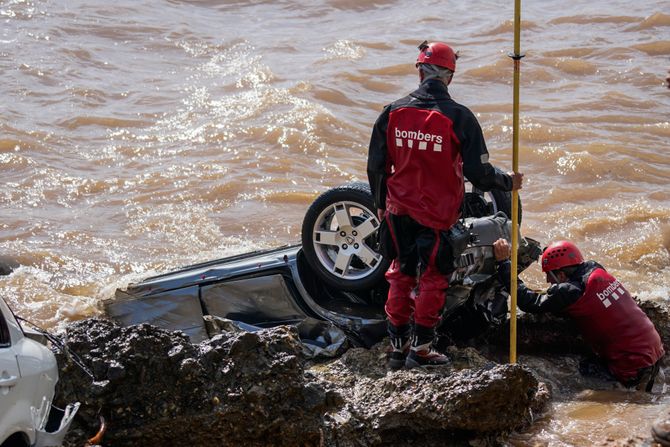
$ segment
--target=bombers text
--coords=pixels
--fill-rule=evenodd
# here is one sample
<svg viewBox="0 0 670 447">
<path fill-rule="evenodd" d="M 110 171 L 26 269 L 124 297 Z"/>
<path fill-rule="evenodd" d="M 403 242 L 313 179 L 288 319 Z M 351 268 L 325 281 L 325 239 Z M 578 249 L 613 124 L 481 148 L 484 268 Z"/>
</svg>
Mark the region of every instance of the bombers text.
<svg viewBox="0 0 670 447">
<path fill-rule="evenodd" d="M 413 131 L 401 130 L 395 127 L 395 137 L 413 140 L 432 142 L 439 144 L 441 144 L 443 140 L 443 136 L 428 133 L 424 133 L 420 131 Z"/>
</svg>

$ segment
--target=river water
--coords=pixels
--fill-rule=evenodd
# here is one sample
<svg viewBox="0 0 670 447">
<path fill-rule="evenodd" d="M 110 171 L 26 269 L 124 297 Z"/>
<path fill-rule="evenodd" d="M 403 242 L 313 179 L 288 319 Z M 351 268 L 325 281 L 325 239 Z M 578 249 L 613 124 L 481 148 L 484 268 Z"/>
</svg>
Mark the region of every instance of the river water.
<svg viewBox="0 0 670 447">
<path fill-rule="evenodd" d="M 100 303 L 129 282 L 188 263 L 299 241 L 302 216 L 317 193 L 352 180 L 363 180 L 370 129 L 382 106 L 416 87 L 415 48 L 423 39 L 447 41 L 461 52 L 451 96 L 473 109 L 482 124 L 493 162 L 506 170 L 511 167 L 512 84 L 513 2 L 401 0 L 230 1 L 64 0 L 0 0 L 0 93 L 0 255 L 18 260 L 23 267 L 0 280 L 0 294 L 22 315 L 48 327 L 100 313 Z M 670 64 L 670 8 L 666 0 L 569 0 L 564 2 L 524 1 L 522 33 L 520 167 L 527 176 L 523 192 L 523 233 L 545 243 L 558 237 L 574 240 L 588 257 L 599 260 L 642 299 L 664 300 L 670 295 L 670 158 L 666 155 L 670 136 L 670 92 L 662 84 Z M 648 434 L 649 421 L 669 404 L 663 398 L 646 400 L 615 393 L 595 398 L 587 393 L 582 401 L 556 404 L 555 412 L 517 442 L 530 445 L 586 445 L 609 435 Z M 542 284 L 536 265 L 523 276 L 530 283 Z"/>
</svg>

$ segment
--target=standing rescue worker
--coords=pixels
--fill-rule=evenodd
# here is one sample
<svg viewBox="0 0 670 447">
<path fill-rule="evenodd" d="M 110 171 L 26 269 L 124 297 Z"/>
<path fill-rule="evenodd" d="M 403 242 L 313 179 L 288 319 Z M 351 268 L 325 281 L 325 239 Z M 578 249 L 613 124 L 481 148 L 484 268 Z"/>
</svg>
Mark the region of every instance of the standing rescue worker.
<svg viewBox="0 0 670 447">
<path fill-rule="evenodd" d="M 659 371 L 664 350 L 660 337 L 653 324 L 621 283 L 599 264 L 593 261 L 584 261 L 582 254 L 572 242 L 558 241 L 547 246 L 541 257 L 542 271 L 546 273 L 548 282 L 552 284 L 546 293 L 538 293 L 527 289 L 523 282 L 519 281 L 517 292 L 518 307 L 525 312 L 534 313 L 565 313 L 575 321 L 584 339 L 606 368 L 606 372 L 625 386 L 650 392 Z M 508 291 L 510 282 L 510 245 L 506 240 L 500 239 L 494 243 L 494 254 L 498 263 L 498 277 Z M 579 368 L 584 369 L 584 364 Z"/>
<path fill-rule="evenodd" d="M 392 350 L 389 356 L 389 365 L 392 369 L 449 363 L 447 357 L 431 348 L 448 285 L 447 275 L 453 270 L 453 259 L 446 232 L 459 220 L 464 194 L 464 175 L 476 187 L 485 191 L 495 188 L 506 191 L 521 188 L 523 174 L 501 173 L 488 162 L 489 156 L 479 123 L 470 110 L 451 99 L 447 89 L 455 72 L 457 55 L 447 44 L 440 42 L 423 43 L 419 47 L 420 52 L 416 62 L 421 83 L 417 90 L 385 107 L 374 126 L 369 147 L 367 170 L 371 189 L 382 225 L 380 231 L 382 250 L 393 261 L 386 275 L 390 288 L 385 307 Z M 418 295 L 411 297 L 418 281 Z"/>
</svg>

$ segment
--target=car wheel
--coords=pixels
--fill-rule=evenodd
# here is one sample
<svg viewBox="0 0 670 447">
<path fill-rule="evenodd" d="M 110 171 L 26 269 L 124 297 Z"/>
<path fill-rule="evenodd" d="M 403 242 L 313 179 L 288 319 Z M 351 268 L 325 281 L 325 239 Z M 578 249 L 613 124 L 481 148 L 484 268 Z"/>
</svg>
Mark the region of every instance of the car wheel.
<svg viewBox="0 0 670 447">
<path fill-rule="evenodd" d="M 328 190 L 317 197 L 307 211 L 302 226 L 302 248 L 309 264 L 323 281 L 332 286 L 343 290 L 352 291 L 372 288 L 382 280 L 390 262 L 380 254 L 377 233 L 379 222 L 369 185 L 363 182 L 355 182 Z"/>
<path fill-rule="evenodd" d="M 1 447 L 29 447 L 30 443 L 26 434 L 22 433 L 15 433 L 6 439 L 0 446 Z"/>
</svg>

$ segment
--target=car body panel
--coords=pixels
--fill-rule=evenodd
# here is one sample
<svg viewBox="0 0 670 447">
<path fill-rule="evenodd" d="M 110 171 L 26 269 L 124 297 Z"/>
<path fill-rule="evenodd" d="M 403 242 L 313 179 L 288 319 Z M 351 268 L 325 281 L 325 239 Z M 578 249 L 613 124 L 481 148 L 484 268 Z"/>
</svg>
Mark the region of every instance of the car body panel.
<svg viewBox="0 0 670 447">
<path fill-rule="evenodd" d="M 34 432 L 31 425 L 25 426 L 23 414 L 30 414 L 30 406 L 27 399 L 21 397 L 25 392 L 25 385 L 20 379 L 20 375 L 14 347 L 4 347 L 0 349 L 0 410 L 2 414 L 0 418 L 0 443 L 4 442 L 10 435 L 17 433 L 23 433 L 30 441 L 34 440 Z"/>
<path fill-rule="evenodd" d="M 34 399 L 35 392 L 34 387 L 34 378 L 27 379 L 22 376 L 19 366 L 19 356 L 27 374 L 30 369 L 27 364 L 26 352 L 31 350 L 30 342 L 25 343 L 25 338 L 18 323 L 4 300 L 0 299 L 0 311 L 9 336 L 9 343 L 0 348 L 0 444 L 10 436 L 17 433 L 22 433 L 32 445 L 35 439 L 35 430 L 30 417 L 31 413 L 30 408 Z M 53 396 L 53 388 L 48 396 L 50 400 Z"/>
<path fill-rule="evenodd" d="M 207 337 L 201 332 L 193 336 L 189 333 L 190 325 L 187 321 L 194 321 L 206 315 L 212 315 L 262 327 L 268 327 L 283 324 L 295 324 L 309 317 L 330 321 L 348 332 L 361 335 L 361 343 L 367 345 L 380 338 L 385 326 L 383 308 L 373 313 L 368 307 L 353 315 L 348 308 L 339 309 L 324 302 L 323 298 L 307 290 L 302 277 L 314 275 L 300 271 L 299 264 L 305 266 L 300 244 L 274 249 L 254 252 L 194 265 L 129 285 L 125 290 L 117 290 L 115 299 L 104 302 L 107 315 L 122 325 L 148 322 L 167 329 L 178 329 L 187 333 L 193 342 L 198 342 Z M 191 300 L 200 302 L 200 309 L 194 306 L 174 312 L 169 306 L 176 292 L 189 295 Z"/>
<path fill-rule="evenodd" d="M 6 303 L 0 298 L 0 321 L 10 342 L 0 344 L 0 444 L 4 442 L 11 436 L 19 434 L 31 445 L 43 447 L 60 445 L 78 408 L 78 404 L 69 407 L 68 417 L 54 420 L 54 416 L 58 410 L 51 405 L 54 395 L 56 383 L 58 379 L 58 367 L 54 354 L 44 345 L 26 336 Z M 59 425 L 55 429 L 47 426 L 47 422 Z"/>
<path fill-rule="evenodd" d="M 34 447 L 54 447 L 61 446 L 69 428 L 80 406 L 80 403 L 69 404 L 62 410 L 51 405 L 50 401 L 44 399 L 39 408 L 31 407 L 33 424 L 37 429 Z"/>
<path fill-rule="evenodd" d="M 229 319 L 243 321 L 250 324 L 262 326 L 269 321 L 283 321 L 291 323 L 300 321 L 308 315 L 301 309 L 294 298 L 289 288 L 285 274 L 268 272 L 264 275 L 216 283 L 201 287 L 200 291 L 203 304 L 209 314 L 220 316 L 224 316 Z"/>
<path fill-rule="evenodd" d="M 195 343 L 208 338 L 204 325 L 202 307 L 199 300 L 199 288 L 196 284 L 182 288 L 162 291 L 146 296 L 138 300 L 121 299 L 115 302 L 114 310 L 109 312 L 109 316 L 121 324 L 127 326 L 146 322 L 170 330 L 180 330 L 186 333 Z"/>
<path fill-rule="evenodd" d="M 245 276 L 275 268 L 281 268 L 287 266 L 290 256 L 300 246 L 289 246 L 270 250 L 258 251 L 193 265 L 168 273 L 147 278 L 139 283 L 129 285 L 127 289 L 128 294 L 135 296 L 143 296 L 154 295 L 159 292 L 196 285 L 200 286 L 236 277 Z"/>
</svg>

